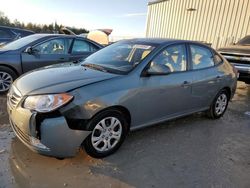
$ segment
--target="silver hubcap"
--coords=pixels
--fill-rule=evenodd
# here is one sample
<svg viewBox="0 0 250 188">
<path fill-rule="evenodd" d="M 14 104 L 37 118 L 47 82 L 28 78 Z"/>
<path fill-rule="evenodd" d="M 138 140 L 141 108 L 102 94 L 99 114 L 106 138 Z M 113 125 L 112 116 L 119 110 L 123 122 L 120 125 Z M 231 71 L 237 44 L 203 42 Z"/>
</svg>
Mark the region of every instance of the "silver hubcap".
<svg viewBox="0 0 250 188">
<path fill-rule="evenodd" d="M 113 117 L 107 117 L 100 121 L 95 127 L 92 133 L 91 137 L 91 141 L 93 146 L 97 151 L 102 152 L 107 151 L 115 147 L 119 141 L 121 137 L 122 133 L 122 127 L 121 123 L 117 118 Z"/>
<path fill-rule="evenodd" d="M 0 92 L 4 92 L 9 90 L 11 83 L 12 85 L 13 80 L 10 74 L 9 74 L 5 72 L 1 72 L 0 70 Z"/>
<path fill-rule="evenodd" d="M 215 106 L 215 111 L 217 115 L 220 115 L 225 111 L 227 103 L 227 98 L 226 93 L 225 95 L 224 93 L 220 95 L 217 99 Z"/>
</svg>

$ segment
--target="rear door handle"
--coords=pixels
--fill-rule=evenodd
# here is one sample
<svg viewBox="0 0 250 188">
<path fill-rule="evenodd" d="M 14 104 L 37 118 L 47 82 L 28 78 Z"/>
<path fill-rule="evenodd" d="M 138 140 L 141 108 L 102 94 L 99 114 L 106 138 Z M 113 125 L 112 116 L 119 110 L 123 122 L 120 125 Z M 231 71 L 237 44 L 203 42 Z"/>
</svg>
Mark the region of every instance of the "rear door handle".
<svg viewBox="0 0 250 188">
<path fill-rule="evenodd" d="M 185 88 L 190 86 L 191 84 L 192 83 L 188 81 L 184 81 L 182 84 L 182 87 L 186 87 Z"/>
</svg>

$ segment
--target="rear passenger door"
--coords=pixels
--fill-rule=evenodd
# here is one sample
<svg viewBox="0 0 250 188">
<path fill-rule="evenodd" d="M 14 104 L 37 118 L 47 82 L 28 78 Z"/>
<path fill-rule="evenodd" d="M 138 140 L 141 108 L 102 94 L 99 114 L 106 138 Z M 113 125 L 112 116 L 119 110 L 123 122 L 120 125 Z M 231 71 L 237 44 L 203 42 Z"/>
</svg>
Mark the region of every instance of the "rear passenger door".
<svg viewBox="0 0 250 188">
<path fill-rule="evenodd" d="M 72 48 L 70 54 L 70 61 L 75 61 L 80 59 L 84 59 L 99 49 L 97 46 L 86 40 L 82 39 L 75 39 L 73 43 Z"/>
<path fill-rule="evenodd" d="M 202 45 L 196 44 L 189 44 L 189 58 L 191 66 L 192 78 L 193 79 L 192 84 L 192 102 L 194 105 L 195 109 L 201 109 L 209 107 L 210 104 L 213 99 L 219 88 L 219 87 L 223 73 L 218 71 L 217 64 L 218 64 L 220 60 L 215 58 L 216 57 L 213 51 L 209 48 Z"/>
</svg>

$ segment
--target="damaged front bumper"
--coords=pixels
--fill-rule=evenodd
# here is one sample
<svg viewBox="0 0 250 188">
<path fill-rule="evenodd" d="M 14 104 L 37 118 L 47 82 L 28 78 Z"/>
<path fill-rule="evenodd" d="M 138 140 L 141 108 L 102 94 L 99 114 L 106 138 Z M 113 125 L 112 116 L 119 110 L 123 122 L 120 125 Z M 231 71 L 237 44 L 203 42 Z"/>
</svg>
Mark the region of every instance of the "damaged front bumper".
<svg viewBox="0 0 250 188">
<path fill-rule="evenodd" d="M 18 106 L 14 109 L 11 109 L 9 105 L 7 105 L 9 115 L 10 123 L 14 132 L 19 139 L 28 147 L 32 150 L 40 154 L 56 157 L 71 157 L 75 155 L 84 139 L 91 133 L 90 131 L 76 130 L 70 129 L 64 116 L 60 116 L 44 118 L 41 122 L 37 123 L 37 118 L 38 114 L 36 113 Z"/>
</svg>

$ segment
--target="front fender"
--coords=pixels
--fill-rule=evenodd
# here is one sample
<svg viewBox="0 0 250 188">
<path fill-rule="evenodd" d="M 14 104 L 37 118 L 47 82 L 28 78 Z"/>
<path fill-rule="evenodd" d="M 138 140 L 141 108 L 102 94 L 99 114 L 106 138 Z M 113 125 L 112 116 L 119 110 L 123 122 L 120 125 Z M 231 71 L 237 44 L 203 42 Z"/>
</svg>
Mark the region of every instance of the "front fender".
<svg viewBox="0 0 250 188">
<path fill-rule="evenodd" d="M 61 109 L 60 108 L 60 112 L 68 118 L 71 119 L 82 119 L 87 120 L 91 119 L 94 115 L 103 110 L 109 107 L 116 106 L 118 105 L 121 106 L 125 105 L 123 99 L 124 99 L 126 95 L 126 91 L 120 91 L 100 96 L 89 97 L 89 99 L 86 95 L 86 99 L 82 99 L 84 98 L 76 91 L 74 95 L 75 97 L 73 101 L 68 105 Z"/>
</svg>

